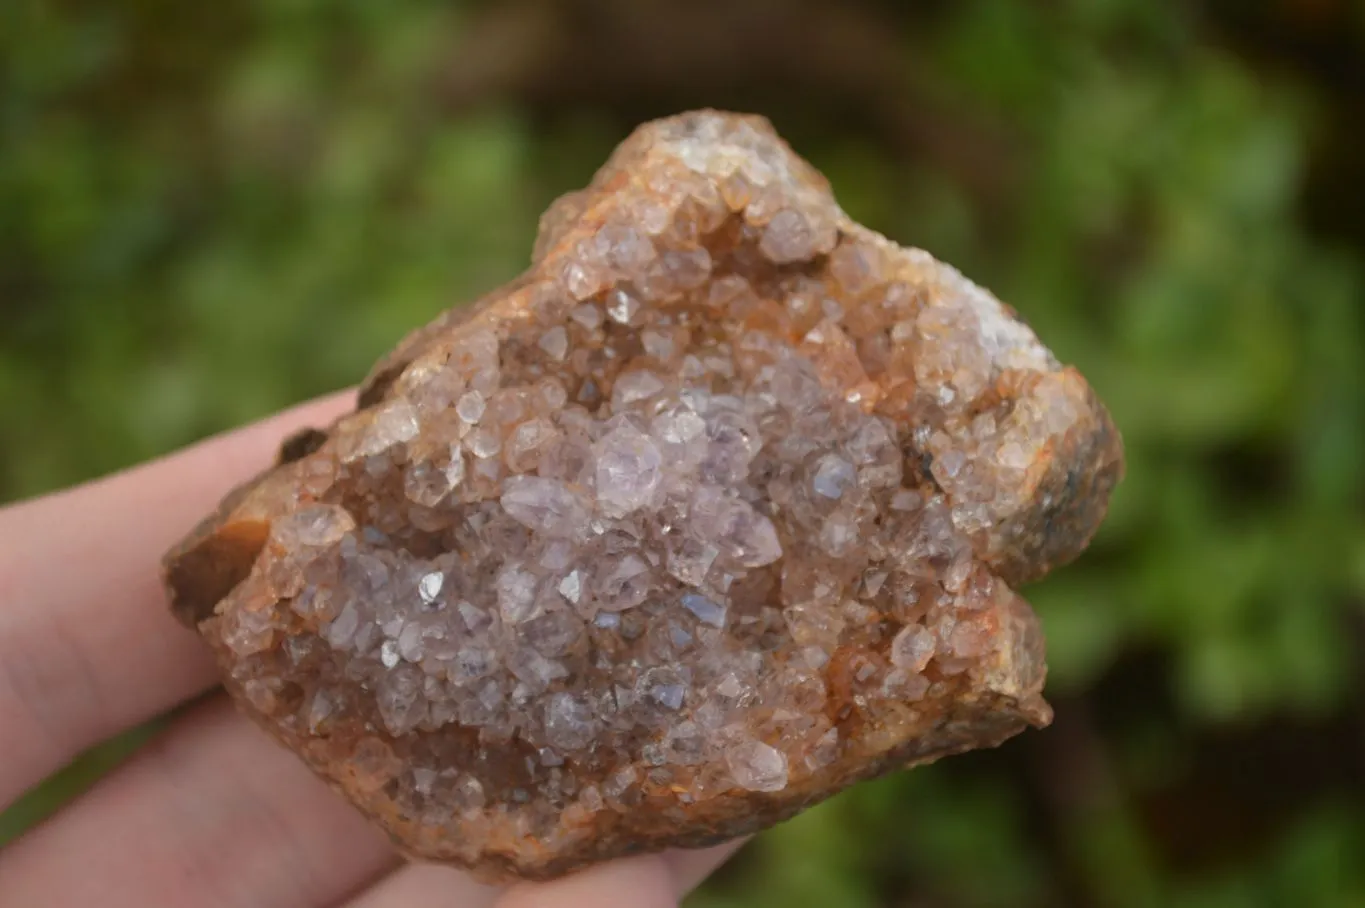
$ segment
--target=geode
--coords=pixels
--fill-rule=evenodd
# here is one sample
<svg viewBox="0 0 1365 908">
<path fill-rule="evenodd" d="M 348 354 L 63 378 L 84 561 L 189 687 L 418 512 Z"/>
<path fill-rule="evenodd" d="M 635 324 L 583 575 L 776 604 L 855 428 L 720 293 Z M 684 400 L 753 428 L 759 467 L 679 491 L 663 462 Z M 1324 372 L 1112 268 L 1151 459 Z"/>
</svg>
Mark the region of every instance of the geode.
<svg viewBox="0 0 1365 908">
<path fill-rule="evenodd" d="M 769 826 L 863 778 L 1001 741 L 1051 718 L 1042 696 L 1045 642 L 1034 614 L 1013 588 L 1078 555 L 1098 526 L 1121 470 L 1121 443 L 1108 415 L 1078 372 L 1059 364 L 1009 308 L 925 251 L 900 247 L 845 217 L 824 179 L 756 117 L 701 111 L 644 125 L 623 143 L 586 189 L 560 198 L 543 217 L 530 271 L 471 306 L 453 309 L 405 340 L 363 383 L 357 412 L 288 440 L 276 467 L 238 490 L 166 560 L 173 611 L 210 643 L 240 708 L 379 824 L 411 855 L 467 867 L 484 879 L 545 878 L 628 853 L 715 843 Z"/>
</svg>

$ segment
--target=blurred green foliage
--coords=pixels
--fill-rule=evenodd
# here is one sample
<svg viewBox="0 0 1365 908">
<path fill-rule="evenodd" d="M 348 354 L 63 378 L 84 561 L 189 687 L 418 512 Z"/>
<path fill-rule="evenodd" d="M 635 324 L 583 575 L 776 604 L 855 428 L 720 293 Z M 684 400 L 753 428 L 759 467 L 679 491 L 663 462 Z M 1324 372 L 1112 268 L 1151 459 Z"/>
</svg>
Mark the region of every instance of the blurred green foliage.
<svg viewBox="0 0 1365 908">
<path fill-rule="evenodd" d="M 848 212 L 891 236 L 950 260 L 1016 306 L 1062 358 L 1078 364 L 1110 405 L 1126 439 L 1130 468 L 1099 541 L 1079 563 L 1028 592 L 1047 624 L 1057 725 L 1004 747 L 862 786 L 765 835 L 694 899 L 696 906 L 1365 905 L 1362 641 L 1365 636 L 1365 224 L 1337 215 L 1320 230 L 1305 186 L 1365 198 L 1365 168 L 1341 148 L 1338 118 L 1361 114 L 1345 97 L 1365 84 L 1365 11 L 1347 1 L 1154 5 L 1140 0 L 851 4 L 838 10 L 905 65 L 866 78 L 860 46 L 773 71 L 704 72 L 681 37 L 672 72 L 624 72 L 593 82 L 535 64 L 494 3 L 269 0 L 218 6 L 127 2 L 8 3 L 0 12 L 0 469 L 0 502 L 90 478 L 352 381 L 407 330 L 517 273 L 527 259 L 537 215 L 557 193 L 582 184 L 635 120 L 693 105 L 747 106 L 768 114 L 831 179 Z M 126 740 L 95 754 L 0 817 L 0 838 L 15 834 L 131 746 Z M 807 34 L 835 4 L 735 2 L 788 17 L 757 41 Z M 636 23 L 660 2 L 581 0 L 513 5 L 552 18 L 581 7 Z M 1300 31 L 1345 63 L 1296 68 Z M 616 35 L 573 27 L 609 74 Z M 694 15 L 723 15 L 718 4 L 698 3 Z"/>
</svg>

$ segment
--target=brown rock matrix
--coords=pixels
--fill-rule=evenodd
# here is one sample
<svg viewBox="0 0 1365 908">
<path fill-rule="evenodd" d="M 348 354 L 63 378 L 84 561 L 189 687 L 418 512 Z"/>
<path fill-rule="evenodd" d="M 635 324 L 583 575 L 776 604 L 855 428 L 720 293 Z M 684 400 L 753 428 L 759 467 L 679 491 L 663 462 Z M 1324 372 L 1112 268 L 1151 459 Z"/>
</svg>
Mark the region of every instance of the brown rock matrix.
<svg viewBox="0 0 1365 908">
<path fill-rule="evenodd" d="M 948 266 L 848 221 L 819 173 L 794 154 L 763 119 L 703 111 L 647 124 L 623 143 L 587 189 L 559 199 L 544 216 L 530 271 L 471 307 L 454 309 L 406 340 L 366 381 L 357 413 L 288 441 L 279 466 L 239 490 L 166 560 L 175 613 L 207 639 L 241 708 L 390 833 L 409 854 L 470 868 L 483 879 L 544 878 L 627 853 L 715 843 L 768 826 L 863 778 L 1000 741 L 1047 721 L 1043 635 L 1029 606 L 1011 589 L 1078 555 L 1096 529 L 1121 470 L 1120 440 L 1107 414 L 1078 372 L 1061 366 L 1011 310 Z"/>
</svg>

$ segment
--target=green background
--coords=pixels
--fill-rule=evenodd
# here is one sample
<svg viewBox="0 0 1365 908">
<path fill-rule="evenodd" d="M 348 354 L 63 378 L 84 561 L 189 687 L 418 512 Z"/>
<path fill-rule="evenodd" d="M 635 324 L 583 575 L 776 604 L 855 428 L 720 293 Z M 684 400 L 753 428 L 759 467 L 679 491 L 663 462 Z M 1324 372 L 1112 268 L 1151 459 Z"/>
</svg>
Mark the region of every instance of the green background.
<svg viewBox="0 0 1365 908">
<path fill-rule="evenodd" d="M 223 4 L 15 0 L 0 9 L 0 502 L 42 492 L 130 464 L 356 379 L 410 327 L 511 277 L 526 264 L 538 214 L 557 193 L 581 185 L 636 121 L 704 104 L 762 112 L 827 175 L 852 216 L 954 263 L 1017 307 L 1062 358 L 1078 364 L 1109 404 L 1126 439 L 1130 468 L 1100 537 L 1082 561 L 1029 591 L 1048 629 L 1055 726 L 983 752 L 860 787 L 763 836 L 692 900 L 698 906 L 1365 905 L 1365 91 L 1365 4 L 1344 0 L 1203 3 L 1099 0 L 818 3 L 771 0 L 530 0 L 508 3 L 270 0 Z M 98 750 L 0 816 L 0 842 L 17 834 L 138 742 L 127 738 Z"/>
</svg>

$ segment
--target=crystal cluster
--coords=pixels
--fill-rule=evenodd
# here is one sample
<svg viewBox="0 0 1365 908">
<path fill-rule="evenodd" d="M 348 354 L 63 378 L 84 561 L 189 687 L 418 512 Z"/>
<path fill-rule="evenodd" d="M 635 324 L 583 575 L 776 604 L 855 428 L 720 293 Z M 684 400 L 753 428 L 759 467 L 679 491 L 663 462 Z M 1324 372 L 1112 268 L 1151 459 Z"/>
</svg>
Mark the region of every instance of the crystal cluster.
<svg viewBox="0 0 1365 908">
<path fill-rule="evenodd" d="M 419 330 L 378 366 L 361 392 L 358 412 L 287 442 L 279 466 L 238 491 L 166 560 L 175 611 L 210 642 L 243 709 L 390 832 L 412 854 L 468 867 L 484 878 L 549 877 L 586 863 L 642 850 L 708 844 L 767 826 L 864 777 L 999 741 L 1047 720 L 1042 635 L 1030 608 L 1011 588 L 1080 553 L 1098 524 L 1122 465 L 1117 433 L 1082 377 L 1059 363 L 1002 303 L 923 251 L 901 248 L 845 218 L 824 181 L 758 118 L 700 111 L 646 125 L 625 141 L 587 189 L 559 200 L 544 216 L 531 270 L 510 285 Z"/>
</svg>

